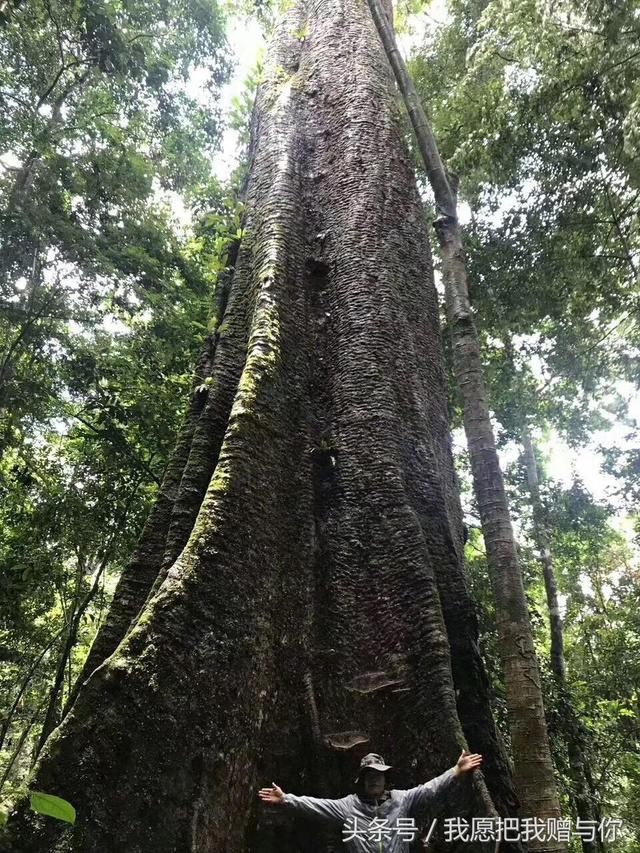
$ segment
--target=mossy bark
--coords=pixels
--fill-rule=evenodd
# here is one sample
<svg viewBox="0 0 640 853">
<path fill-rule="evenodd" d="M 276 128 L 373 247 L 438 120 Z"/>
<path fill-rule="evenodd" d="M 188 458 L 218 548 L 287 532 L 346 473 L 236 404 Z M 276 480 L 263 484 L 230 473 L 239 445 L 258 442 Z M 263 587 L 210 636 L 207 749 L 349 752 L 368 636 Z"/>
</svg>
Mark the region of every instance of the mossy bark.
<svg viewBox="0 0 640 853">
<path fill-rule="evenodd" d="M 66 711 L 71 707 L 81 686 L 96 668 L 109 657 L 135 622 L 136 618 L 186 543 L 216 463 L 233 397 L 233 392 L 242 363 L 242 356 L 235 355 L 235 369 L 225 382 L 226 359 L 224 345 L 220 345 L 220 322 L 218 328 L 207 337 L 196 365 L 187 411 L 171 458 L 163 476 L 158 494 L 131 559 L 121 575 L 109 612 L 92 645 Z M 237 263 L 239 243 L 231 246 L 228 259 L 228 270 L 221 275 L 216 288 L 215 301 L 216 316 L 224 317 L 229 297 L 231 279 Z"/>
<path fill-rule="evenodd" d="M 484 752 L 492 798 L 479 774 L 457 806 L 468 816 L 508 812 L 514 794 L 495 736 L 461 557 L 461 520 L 450 451 L 437 304 L 424 217 L 394 98 L 393 82 L 365 0 L 298 0 L 285 15 L 274 39 L 252 122 L 255 141 L 246 200 L 247 217 L 221 333 L 213 356 L 210 398 L 196 420 L 186 456 L 178 451 L 180 483 L 144 582 L 146 601 L 117 647 L 87 679 L 67 717 L 46 744 L 32 787 L 67 798 L 79 811 L 75 827 L 33 816 L 23 803 L 10 822 L 10 839 L 0 849 L 92 853 L 326 851 L 340 842 L 292 825 L 281 810 L 258 807 L 257 786 L 275 781 L 292 792 L 339 796 L 350 790 L 360 755 L 375 748 L 393 760 L 396 788 L 419 783 L 452 765 L 466 744 Z"/>
</svg>

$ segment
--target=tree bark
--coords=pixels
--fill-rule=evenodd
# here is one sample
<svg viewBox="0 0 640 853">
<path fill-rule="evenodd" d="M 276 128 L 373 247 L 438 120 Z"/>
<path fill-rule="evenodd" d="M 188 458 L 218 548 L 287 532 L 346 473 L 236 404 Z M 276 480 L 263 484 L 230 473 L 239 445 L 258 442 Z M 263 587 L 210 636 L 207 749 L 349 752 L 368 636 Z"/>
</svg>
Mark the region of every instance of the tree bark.
<svg viewBox="0 0 640 853">
<path fill-rule="evenodd" d="M 588 782 L 587 760 L 584 741 L 586 736 L 585 728 L 576 711 L 567 678 L 564 650 L 563 623 L 558 596 L 558 589 L 552 560 L 551 547 L 540 494 L 540 483 L 534 443 L 527 424 L 523 423 L 521 433 L 533 518 L 534 539 L 540 555 L 549 615 L 551 643 L 550 664 L 557 685 L 560 705 L 560 717 L 568 751 L 569 769 L 572 785 L 572 805 L 576 816 L 586 821 L 598 821 L 599 807 L 592 799 Z M 583 853 L 599 853 L 602 849 L 602 840 L 596 835 L 595 840 L 582 839 Z"/>
<path fill-rule="evenodd" d="M 533 517 L 534 535 L 539 552 L 542 568 L 550 622 L 551 648 L 551 669 L 559 683 L 566 682 L 566 668 L 564 652 L 563 623 L 558 596 L 558 589 L 552 562 L 550 543 L 543 517 L 544 513 L 540 497 L 538 470 L 533 442 L 527 424 L 522 427 L 521 436 Z"/>
<path fill-rule="evenodd" d="M 67 707 L 71 707 L 81 686 L 96 668 L 110 656 L 135 622 L 136 618 L 186 543 L 216 463 L 233 395 L 233 381 L 237 381 L 238 367 L 225 381 L 226 361 L 223 354 L 215 358 L 220 341 L 220 319 L 224 318 L 229 296 L 230 282 L 238 257 L 239 241 L 230 247 L 227 269 L 219 278 L 215 292 L 215 316 L 218 320 L 217 327 L 206 340 L 195 369 L 187 412 L 173 453 L 165 471 L 156 499 L 131 559 L 121 576 L 105 622 L 96 635 Z"/>
<path fill-rule="evenodd" d="M 478 338 L 468 294 L 466 264 L 461 232 L 457 214 L 457 180 L 448 175 L 440 156 L 435 138 L 395 41 L 395 36 L 380 0 L 367 0 L 412 123 L 439 213 L 435 226 L 442 254 L 442 269 L 445 292 L 447 320 L 452 340 L 454 371 L 463 406 L 463 418 L 469 451 L 474 485 L 493 582 L 500 653 L 503 667 L 515 768 L 516 787 L 521 805 L 520 815 L 551 819 L 561 816 L 546 725 L 540 677 L 513 530 L 489 412 Z M 567 849 L 563 842 L 535 841 L 528 843 L 531 850 L 560 851 Z"/>
<path fill-rule="evenodd" d="M 508 814 L 515 797 L 493 723 L 461 557 L 462 527 L 450 448 L 438 313 L 427 231 L 383 50 L 363 0 L 299 0 L 286 12 L 274 38 L 253 118 L 255 145 L 246 202 L 246 224 L 211 370 L 214 383 L 185 450 L 174 459 L 171 489 L 186 511 L 167 505 L 144 577 L 140 614 L 120 595 L 112 616 L 126 608 L 124 639 L 114 630 L 104 648 L 119 643 L 89 675 L 68 715 L 43 748 L 33 786 L 73 802 L 79 816 L 74 827 L 33 816 L 24 802 L 10 820 L 8 841 L 0 849 L 86 853 L 123 850 L 133 853 L 328 851 L 332 840 L 303 833 L 276 809 L 258 811 L 257 787 L 274 779 L 288 791 L 340 796 L 350 790 L 360 756 L 374 748 L 393 758 L 396 788 L 426 780 L 454 763 L 462 747 L 483 748 L 493 800 L 478 773 L 456 807 L 463 816 Z M 467 849 L 439 840 L 433 850 Z"/>
<path fill-rule="evenodd" d="M 154 504 L 131 559 L 121 575 L 105 621 L 95 637 L 75 688 L 69 706 L 73 705 L 79 689 L 95 669 L 111 655 L 128 631 L 146 600 L 160 569 L 173 509 L 197 424 L 205 406 L 209 392 L 197 389 L 210 374 L 212 339 L 208 338 L 198 363 L 186 415 L 173 454 L 165 472 Z"/>
</svg>

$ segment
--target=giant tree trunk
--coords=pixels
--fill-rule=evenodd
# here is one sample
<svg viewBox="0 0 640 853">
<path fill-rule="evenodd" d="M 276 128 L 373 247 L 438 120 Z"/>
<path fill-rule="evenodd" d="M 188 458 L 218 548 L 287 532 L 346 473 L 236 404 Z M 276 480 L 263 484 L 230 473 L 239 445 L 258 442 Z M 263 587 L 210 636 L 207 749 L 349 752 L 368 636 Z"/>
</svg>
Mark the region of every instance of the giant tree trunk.
<svg viewBox="0 0 640 853">
<path fill-rule="evenodd" d="M 441 249 L 447 320 L 451 336 L 456 384 L 462 401 L 463 417 L 476 496 L 493 584 L 500 656 L 502 664 L 515 768 L 516 789 L 521 802 L 521 815 L 549 820 L 558 819 L 560 811 L 545 717 L 541 681 L 508 504 L 490 416 L 478 337 L 468 294 L 466 262 L 457 210 L 457 179 L 446 173 L 432 130 L 396 44 L 393 30 L 381 0 L 367 0 L 409 114 L 439 214 L 435 226 Z M 532 839 L 529 843 L 529 850 L 564 851 L 567 843 Z"/>
<path fill-rule="evenodd" d="M 254 140 L 246 222 L 222 326 L 211 361 L 209 399 L 192 407 L 155 514 L 135 557 L 143 573 L 137 590 L 134 568 L 110 615 L 110 626 L 69 714 L 45 745 L 32 787 L 67 798 L 79 811 L 75 828 L 30 815 L 24 803 L 10 822 L 11 839 L 2 850 L 152 853 L 327 851 L 323 837 L 302 835 L 275 809 L 259 812 L 256 788 L 275 780 L 286 790 L 339 797 L 349 791 L 361 752 L 376 749 L 393 760 L 396 788 L 418 783 L 452 765 L 464 744 L 484 754 L 488 791 L 479 773 L 458 805 L 469 815 L 510 814 L 515 800 L 506 763 L 497 743 L 462 563 L 462 524 L 450 450 L 438 315 L 426 227 L 394 98 L 392 80 L 364 0 L 297 0 L 277 31 L 253 118 Z"/>
</svg>

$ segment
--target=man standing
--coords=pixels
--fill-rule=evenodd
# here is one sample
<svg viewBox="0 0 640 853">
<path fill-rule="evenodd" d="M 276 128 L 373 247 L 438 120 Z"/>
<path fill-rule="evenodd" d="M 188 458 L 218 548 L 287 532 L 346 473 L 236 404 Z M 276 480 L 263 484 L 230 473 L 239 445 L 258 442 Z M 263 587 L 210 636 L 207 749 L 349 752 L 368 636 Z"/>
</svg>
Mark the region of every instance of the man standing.
<svg viewBox="0 0 640 853">
<path fill-rule="evenodd" d="M 379 754 L 370 753 L 362 759 L 356 780 L 357 792 L 339 799 L 317 798 L 286 793 L 273 782 L 272 787 L 259 789 L 259 799 L 270 805 L 279 805 L 306 816 L 322 820 L 342 829 L 343 838 L 348 853 L 408 853 L 410 843 L 417 832 L 415 817 L 419 809 L 435 802 L 440 796 L 453 789 L 460 779 L 480 767 L 482 756 L 464 750 L 453 767 L 428 782 L 406 790 L 387 789 L 385 775 L 391 768 Z"/>
</svg>

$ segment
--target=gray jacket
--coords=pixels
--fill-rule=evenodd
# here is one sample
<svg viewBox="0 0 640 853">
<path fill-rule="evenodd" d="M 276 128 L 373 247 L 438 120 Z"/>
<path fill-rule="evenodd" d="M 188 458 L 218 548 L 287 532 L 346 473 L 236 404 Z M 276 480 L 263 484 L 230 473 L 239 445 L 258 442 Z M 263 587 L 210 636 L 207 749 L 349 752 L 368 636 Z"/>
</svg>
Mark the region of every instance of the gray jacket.
<svg viewBox="0 0 640 853">
<path fill-rule="evenodd" d="M 326 799 L 285 793 L 283 802 L 287 809 L 302 815 L 324 821 L 342 829 L 342 837 L 348 853 L 408 853 L 412 837 L 416 837 L 420 826 L 416 818 L 418 810 L 435 803 L 436 799 L 453 789 L 461 777 L 452 768 L 426 783 L 405 790 L 391 789 L 385 799 L 370 802 L 362 800 L 357 794 L 351 794 L 339 799 Z"/>
</svg>

